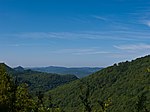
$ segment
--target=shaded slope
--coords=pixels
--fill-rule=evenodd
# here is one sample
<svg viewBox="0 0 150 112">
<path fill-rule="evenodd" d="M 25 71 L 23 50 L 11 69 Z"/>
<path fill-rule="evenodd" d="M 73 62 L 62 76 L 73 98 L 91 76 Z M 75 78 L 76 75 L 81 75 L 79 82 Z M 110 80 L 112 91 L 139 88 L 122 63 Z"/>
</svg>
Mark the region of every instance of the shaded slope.
<svg viewBox="0 0 150 112">
<path fill-rule="evenodd" d="M 87 77 L 80 80 L 74 81 L 70 83 L 63 86 L 61 86 L 49 92 L 52 94 L 53 101 L 57 104 L 67 112 L 81 112 L 83 109 L 83 105 L 80 100 L 79 96 L 81 93 L 81 91 L 86 93 L 87 84 L 88 85 L 89 85 L 90 94 L 90 98 L 89 99 L 92 105 L 92 110 L 97 111 L 101 109 L 100 105 L 98 104 L 98 100 L 104 101 L 108 99 L 108 98 L 111 99 L 112 104 L 113 105 L 108 108 L 108 112 L 133 112 L 135 111 L 136 103 L 138 100 L 138 96 L 144 95 L 147 99 L 145 99 L 146 105 L 146 109 L 147 107 L 149 111 L 150 109 L 150 56 L 146 56 L 146 57 L 136 59 L 136 60 L 129 62 L 125 62 L 117 64 L 114 64 L 114 65 L 97 72 Z"/>
<path fill-rule="evenodd" d="M 4 66 L 7 72 L 10 73 L 15 73 L 16 71 L 15 70 L 4 63 L 0 63 L 0 66 Z"/>
<path fill-rule="evenodd" d="M 29 90 L 33 93 L 37 92 L 38 91 L 42 91 L 44 92 L 48 90 L 52 89 L 56 87 L 70 82 L 74 80 L 75 80 L 79 79 L 74 75 L 61 75 L 49 73 L 35 72 L 37 71 L 28 70 L 23 71 L 25 72 L 19 72 L 16 74 L 14 75 L 17 75 L 18 82 L 21 83 L 27 83 L 29 86 Z"/>
</svg>

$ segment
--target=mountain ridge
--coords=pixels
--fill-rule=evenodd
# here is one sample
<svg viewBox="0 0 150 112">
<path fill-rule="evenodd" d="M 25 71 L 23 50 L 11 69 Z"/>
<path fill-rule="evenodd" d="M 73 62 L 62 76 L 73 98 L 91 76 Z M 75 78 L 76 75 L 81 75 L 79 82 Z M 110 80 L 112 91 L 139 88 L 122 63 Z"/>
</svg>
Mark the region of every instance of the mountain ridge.
<svg viewBox="0 0 150 112">
<path fill-rule="evenodd" d="M 91 74 L 102 69 L 102 67 L 63 67 L 53 66 L 50 66 L 46 67 L 36 67 L 28 68 L 34 71 L 36 71 L 50 73 L 65 74 L 71 74 L 75 75 L 80 78 L 82 78 Z"/>
</svg>

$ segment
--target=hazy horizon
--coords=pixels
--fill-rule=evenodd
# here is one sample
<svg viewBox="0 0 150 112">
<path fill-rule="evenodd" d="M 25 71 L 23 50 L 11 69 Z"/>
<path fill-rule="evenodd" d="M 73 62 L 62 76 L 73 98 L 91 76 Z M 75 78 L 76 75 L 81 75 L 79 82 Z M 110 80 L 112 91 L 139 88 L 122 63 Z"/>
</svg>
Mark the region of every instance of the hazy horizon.
<svg viewBox="0 0 150 112">
<path fill-rule="evenodd" d="M 20 66 L 24 68 L 36 68 L 49 67 L 59 67 L 72 68 L 85 68 L 83 67 L 87 68 L 85 67 L 94 68 L 98 68 L 96 67 L 101 68 L 105 68 L 111 66 L 115 64 L 117 64 L 121 62 L 124 62 L 129 61 L 129 62 L 138 58 L 144 57 L 148 55 L 144 55 L 142 56 L 138 56 L 140 57 L 133 58 L 129 60 L 123 60 L 116 62 L 110 64 L 105 66 L 91 66 L 93 65 L 89 66 L 72 66 L 58 65 L 37 65 L 33 66 L 32 63 L 30 63 L 26 66 L 25 64 L 25 66 L 21 64 L 20 65 L 18 64 L 13 66 L 8 63 L 1 61 L 3 62 L 0 62 L 1 63 L 5 63 L 7 65 L 12 68 L 15 68 Z"/>
<path fill-rule="evenodd" d="M 0 49 L 1 53 L 0 57 L 0 61 L 5 63 L 12 67 L 20 66 L 27 67 L 41 67 L 52 66 L 75 67 L 106 67 L 112 64 L 128 60 L 132 60 L 136 58 L 150 54 L 150 1 L 146 0 L 78 0 L 34 0 L 0 0 Z"/>
</svg>

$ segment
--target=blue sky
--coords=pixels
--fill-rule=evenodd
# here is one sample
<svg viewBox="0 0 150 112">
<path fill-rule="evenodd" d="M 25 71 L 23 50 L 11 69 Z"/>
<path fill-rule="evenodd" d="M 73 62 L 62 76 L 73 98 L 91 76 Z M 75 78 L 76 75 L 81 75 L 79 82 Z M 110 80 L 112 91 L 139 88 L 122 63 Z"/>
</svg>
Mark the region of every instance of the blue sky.
<svg viewBox="0 0 150 112">
<path fill-rule="evenodd" d="M 27 67 L 32 66 L 48 66 L 52 65 L 59 66 L 75 67 L 84 66 L 107 66 L 117 62 L 129 60 L 134 59 L 138 57 L 150 54 L 150 0 L 0 0 L 0 49 L 1 53 L 0 58 L 0 62 L 4 62 L 13 67 L 19 65 Z"/>
</svg>

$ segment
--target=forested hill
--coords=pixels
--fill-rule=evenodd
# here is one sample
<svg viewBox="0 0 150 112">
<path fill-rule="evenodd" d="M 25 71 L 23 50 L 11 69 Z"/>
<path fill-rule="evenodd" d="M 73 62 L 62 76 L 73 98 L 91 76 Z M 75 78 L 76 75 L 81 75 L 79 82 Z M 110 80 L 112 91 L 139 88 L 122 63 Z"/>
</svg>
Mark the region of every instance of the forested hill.
<svg viewBox="0 0 150 112">
<path fill-rule="evenodd" d="M 46 73 L 40 72 L 29 70 L 25 70 L 21 67 L 20 66 L 16 68 L 12 69 L 12 68 L 3 63 L 0 63 L 0 65 L 5 66 L 6 69 L 9 75 L 10 75 L 16 79 L 16 77 L 19 84 L 24 83 L 28 84 L 30 92 L 33 93 L 35 93 L 39 91 L 46 92 L 48 90 L 52 89 L 56 87 L 70 82 L 79 79 L 74 75 L 61 75 L 50 73 Z"/>
<path fill-rule="evenodd" d="M 150 112 L 150 55 L 145 57 L 139 58 L 130 62 L 126 61 L 127 62 L 122 62 L 106 68 L 80 80 L 74 81 L 68 84 L 66 84 L 55 89 L 48 92 L 52 95 L 53 102 L 58 105 L 66 112 L 82 112 L 83 110 L 87 110 L 87 112 L 141 112 Z"/>
<path fill-rule="evenodd" d="M 61 75 L 49 73 L 37 72 L 30 70 L 26 70 L 23 72 L 18 72 L 16 73 L 17 77 L 19 83 L 27 83 L 29 86 L 29 90 L 33 93 L 40 91 L 44 92 L 43 93 L 58 86 L 65 84 L 78 79 L 75 75 Z"/>
<path fill-rule="evenodd" d="M 41 67 L 35 68 L 37 67 L 33 68 L 28 68 L 34 71 L 44 72 L 49 73 L 64 74 L 71 74 L 75 75 L 80 78 L 82 78 L 91 74 L 102 69 L 103 68 L 95 67 L 84 67 L 72 68 L 62 67 L 51 66 L 47 67 Z"/>
<path fill-rule="evenodd" d="M 12 73 L 17 72 L 15 70 L 4 63 L 0 63 L 1 66 L 4 66 L 7 72 Z"/>
</svg>

